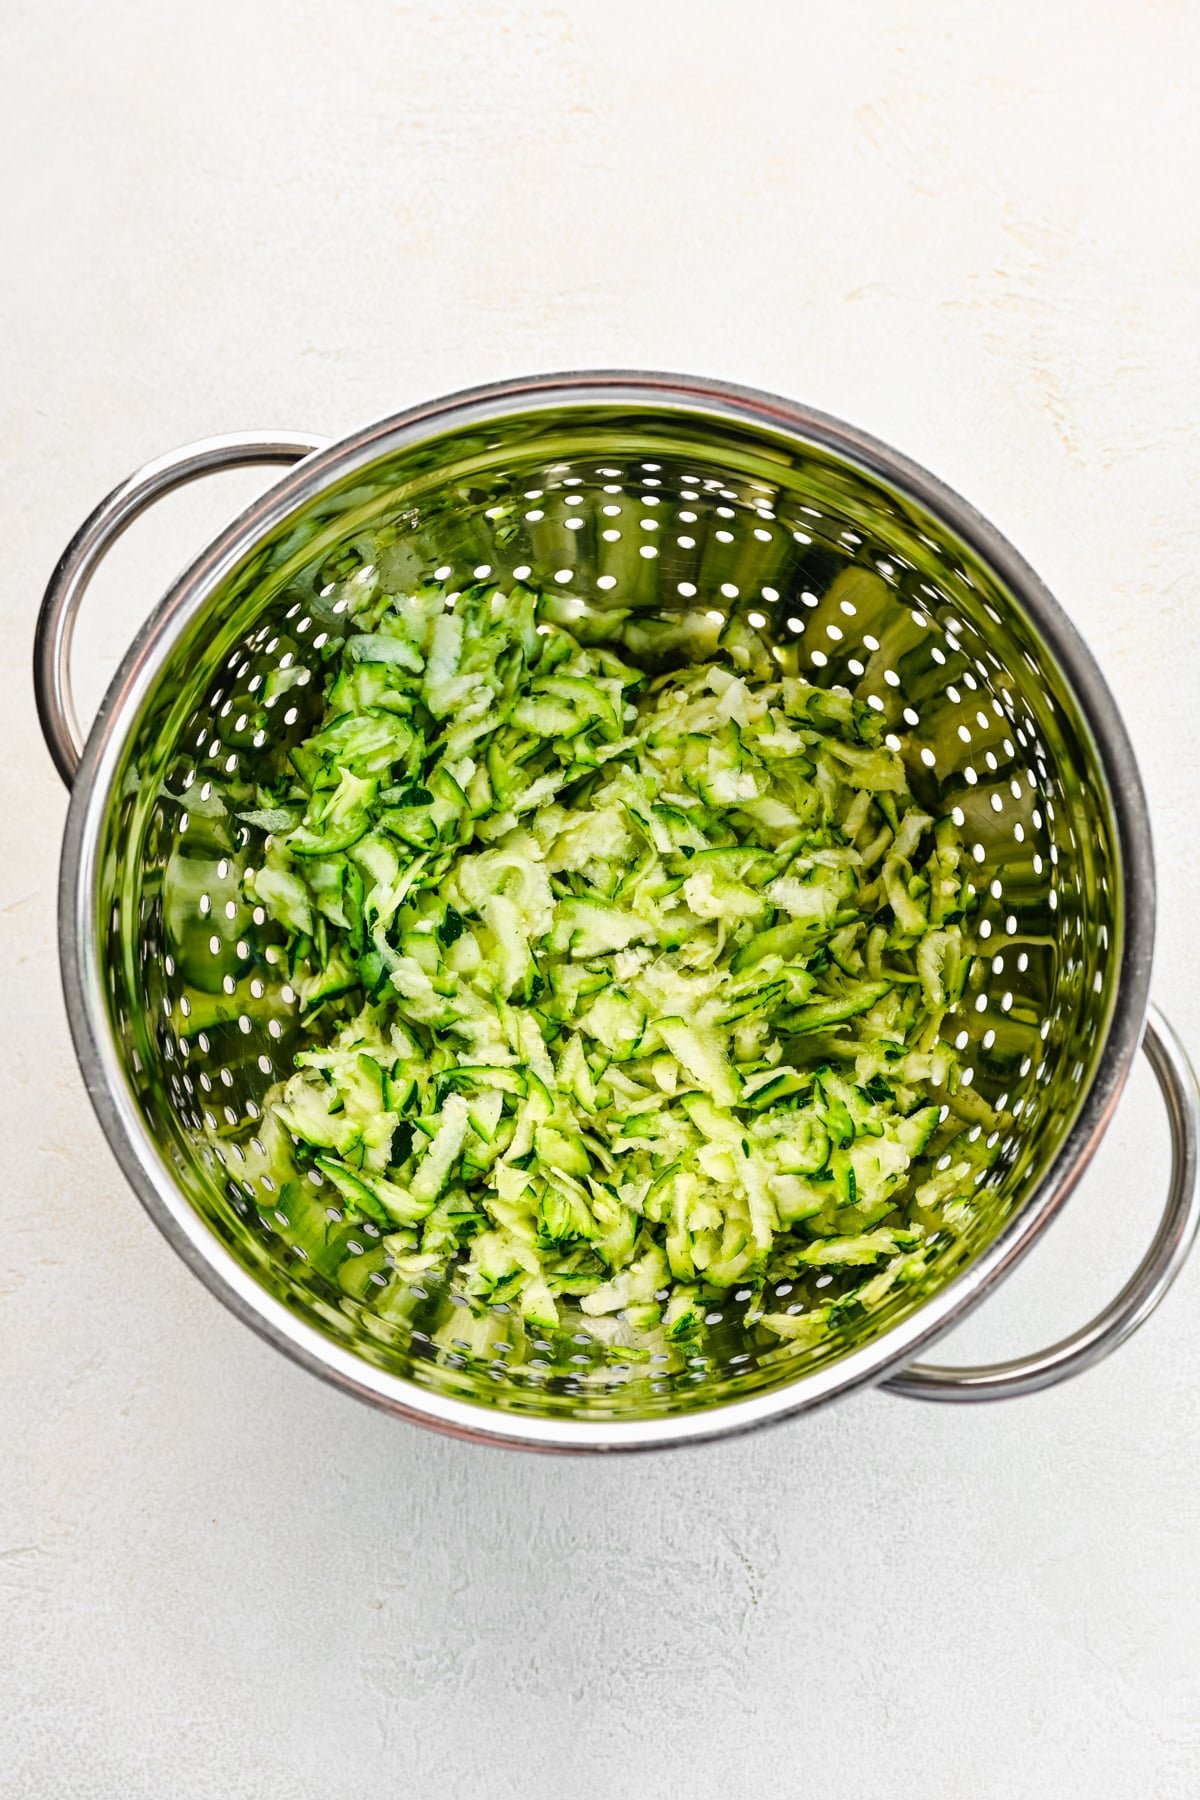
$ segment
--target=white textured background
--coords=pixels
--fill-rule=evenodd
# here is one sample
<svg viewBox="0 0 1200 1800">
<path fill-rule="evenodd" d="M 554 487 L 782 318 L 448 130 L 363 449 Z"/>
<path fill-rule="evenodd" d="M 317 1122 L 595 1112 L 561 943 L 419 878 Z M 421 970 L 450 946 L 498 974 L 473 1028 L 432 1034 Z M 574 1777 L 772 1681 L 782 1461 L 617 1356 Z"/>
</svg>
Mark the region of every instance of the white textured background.
<svg viewBox="0 0 1200 1800">
<path fill-rule="evenodd" d="M 1 613 L 8 654 L 0 665 L 0 1045 L 0 1794 L 37 1800 L 325 1800 L 364 1795 L 510 1800 L 823 1795 L 828 1800 L 1192 1800 L 1200 1782 L 1200 1259 L 1146 1330 L 1109 1363 L 1059 1393 L 964 1414 L 870 1395 L 742 1443 L 636 1461 L 570 1463 L 469 1449 L 385 1420 L 320 1387 L 228 1318 L 172 1257 L 117 1174 L 78 1080 L 60 1002 L 54 939 L 55 869 L 65 802 L 37 735 L 26 664 L 40 586 L 76 522 L 108 486 L 151 453 L 214 430 L 279 425 L 331 433 L 465 382 L 539 368 L 629 364 L 721 374 L 802 397 L 894 440 L 966 493 L 1027 551 L 1084 630 L 1110 678 L 1141 756 L 1156 825 L 1162 889 L 1156 991 L 1200 1049 L 1196 946 L 1200 524 L 1200 9 L 1186 0 L 805 3 L 375 4 L 301 0 L 10 1 L 0 11 Z M 1161 1111 L 1143 1071 L 1068 1218 L 952 1348 L 958 1355 L 1015 1351 L 1057 1334 L 1113 1290 L 1148 1238 L 1166 1177 Z M 92 703 L 161 586 L 249 491 L 229 478 L 168 503 L 123 546 L 79 634 L 79 688 Z"/>
</svg>

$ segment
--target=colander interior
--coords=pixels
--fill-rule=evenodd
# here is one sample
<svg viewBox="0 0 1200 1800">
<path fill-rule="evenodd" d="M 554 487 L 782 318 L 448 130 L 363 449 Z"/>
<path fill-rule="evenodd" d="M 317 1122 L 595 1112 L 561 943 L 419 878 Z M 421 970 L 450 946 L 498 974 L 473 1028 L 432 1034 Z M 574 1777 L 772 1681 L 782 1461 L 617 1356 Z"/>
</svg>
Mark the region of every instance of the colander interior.
<svg viewBox="0 0 1200 1800">
<path fill-rule="evenodd" d="M 375 457 L 296 507 L 183 620 L 108 783 L 95 898 L 96 953 L 114 1041 L 140 1122 L 186 1202 L 259 1286 L 326 1339 L 405 1382 L 495 1408 L 617 1422 L 712 1406 L 795 1382 L 897 1323 L 964 1268 L 1028 1199 L 1060 1148 L 1103 1049 L 1120 960 L 1120 863 L 1111 807 L 1089 734 L 1063 674 L 1016 598 L 949 526 L 880 474 L 824 445 L 684 409 L 606 405 L 591 399 L 440 433 Z M 836 1339 L 816 1350 L 782 1340 L 747 1316 L 749 1289 L 713 1305 L 701 1336 L 680 1346 L 640 1341 L 626 1322 L 565 1317 L 558 1332 L 528 1331 L 508 1308 L 469 1301 L 449 1275 L 406 1284 L 393 1269 L 376 1227 L 343 1217 L 334 1191 L 305 1175 L 304 1205 L 284 1207 L 256 1152 L 265 1097 L 305 1035 L 281 954 L 282 933 L 241 891 L 264 840 L 227 805 L 231 783 L 247 794 L 312 727 L 320 708 L 322 657 L 343 631 L 354 583 L 379 582 L 395 593 L 432 578 L 450 584 L 531 582 L 568 609 L 743 610 L 771 638 L 781 665 L 820 684 L 844 686 L 881 713 L 924 809 L 953 815 L 974 860 L 973 975 L 945 1030 L 960 1051 L 986 1152 L 960 1238 L 931 1257 L 927 1277 L 869 1315 L 849 1309 Z M 765 1298 L 772 1311 L 800 1310 L 803 1298 L 784 1282 Z"/>
</svg>

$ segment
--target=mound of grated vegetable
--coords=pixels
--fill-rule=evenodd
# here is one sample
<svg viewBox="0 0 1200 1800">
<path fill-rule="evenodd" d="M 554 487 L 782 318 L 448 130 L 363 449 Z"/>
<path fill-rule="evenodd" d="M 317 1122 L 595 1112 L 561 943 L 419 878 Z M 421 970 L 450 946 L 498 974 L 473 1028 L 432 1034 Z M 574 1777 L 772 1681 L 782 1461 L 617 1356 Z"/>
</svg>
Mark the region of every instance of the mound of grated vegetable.
<svg viewBox="0 0 1200 1800">
<path fill-rule="evenodd" d="M 973 897 L 953 824 L 922 812 L 876 712 L 849 696 L 782 673 L 750 625 L 697 612 L 659 621 L 594 615 L 577 623 L 528 588 L 480 586 L 457 595 L 368 596 L 347 615 L 348 635 L 331 647 L 318 724 L 244 819 L 267 835 L 246 891 L 281 927 L 312 1042 L 268 1099 L 267 1152 L 311 1168 L 381 1234 L 398 1276 L 412 1282 L 454 1260 L 459 1290 L 550 1329 L 563 1309 L 686 1334 L 715 1296 L 791 1278 L 807 1303 L 764 1318 L 781 1335 L 815 1341 L 834 1330 L 848 1294 L 870 1305 L 919 1272 L 967 1203 L 978 1161 L 954 1105 L 956 1065 L 939 1031 L 968 974 L 961 921 Z"/>
</svg>

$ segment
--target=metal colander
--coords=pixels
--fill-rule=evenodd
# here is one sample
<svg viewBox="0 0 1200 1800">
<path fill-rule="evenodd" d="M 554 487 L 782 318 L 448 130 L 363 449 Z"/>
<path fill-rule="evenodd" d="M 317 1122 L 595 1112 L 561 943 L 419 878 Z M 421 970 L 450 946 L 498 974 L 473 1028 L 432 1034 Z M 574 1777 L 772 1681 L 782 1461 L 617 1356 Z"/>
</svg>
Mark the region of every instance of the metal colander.
<svg viewBox="0 0 1200 1800">
<path fill-rule="evenodd" d="M 920 470 L 855 431 L 769 396 L 676 378 L 592 375 L 538 379 L 469 393 L 391 419 L 327 449 L 295 437 L 217 439 L 150 465 L 103 502 L 68 549 L 45 598 L 37 656 L 39 707 L 57 765 L 74 788 L 62 870 L 61 939 L 67 1001 L 85 1078 L 115 1150 L 150 1211 L 189 1262 L 235 1310 L 299 1360 L 385 1407 L 462 1434 L 552 1448 L 632 1447 L 706 1437 L 808 1406 L 868 1379 L 936 1397 L 982 1397 L 1055 1380 L 1110 1348 L 1149 1312 L 1180 1265 L 1195 1225 L 1196 1093 L 1183 1053 L 1162 1025 L 1146 1039 L 1167 1098 L 1176 1156 L 1168 1207 L 1145 1263 L 1102 1318 L 1049 1352 L 992 1370 L 901 1369 L 1012 1264 L 1063 1202 L 1105 1127 L 1146 1022 L 1154 883 L 1144 801 L 1131 751 L 1108 692 L 1080 640 L 1030 570 L 979 516 Z M 786 1281 L 761 1298 L 739 1289 L 711 1307 L 702 1335 L 677 1348 L 567 1315 L 554 1334 L 527 1330 L 508 1308 L 466 1301 L 454 1278 L 401 1280 L 375 1227 L 347 1217 L 315 1176 L 286 1205 L 259 1152 L 263 1100 L 302 1042 L 299 1002 L 287 978 L 280 931 L 244 893 L 243 877 L 263 854 L 263 837 L 224 804 L 229 784 L 265 779 L 320 714 L 322 646 L 342 632 L 356 582 L 399 593 L 431 578 L 454 587 L 525 580 L 581 610 L 741 610 L 772 642 L 782 667 L 848 689 L 880 713 L 923 807 L 953 816 L 974 862 L 973 976 L 944 1029 L 959 1051 L 985 1151 L 968 1227 L 930 1263 L 926 1278 L 869 1314 L 850 1308 L 835 1340 L 817 1350 L 779 1339 L 755 1315 L 802 1305 Z M 90 574 L 113 539 L 156 495 L 213 467 L 303 459 L 195 562 L 168 593 L 120 669 L 81 757 L 65 678 L 71 623 Z"/>
</svg>

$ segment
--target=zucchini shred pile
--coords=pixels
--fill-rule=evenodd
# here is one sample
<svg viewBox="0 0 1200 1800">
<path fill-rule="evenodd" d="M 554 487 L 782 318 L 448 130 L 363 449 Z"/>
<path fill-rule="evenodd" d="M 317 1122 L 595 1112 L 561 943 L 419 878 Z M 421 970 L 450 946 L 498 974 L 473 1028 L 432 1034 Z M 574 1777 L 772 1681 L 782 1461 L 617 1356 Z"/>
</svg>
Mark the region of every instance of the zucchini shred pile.
<svg viewBox="0 0 1200 1800">
<path fill-rule="evenodd" d="M 361 580 L 344 583 L 340 637 L 331 636 L 309 732 L 239 813 L 262 843 L 243 890 L 286 934 L 279 953 L 300 1004 L 306 1046 L 266 1097 L 254 1161 L 284 1210 L 310 1174 L 329 1216 L 359 1222 L 382 1249 L 389 1280 L 414 1285 L 453 1269 L 455 1291 L 482 1315 L 501 1304 L 534 1333 L 585 1326 L 620 1348 L 699 1336 L 708 1307 L 734 1296 L 777 1337 L 815 1345 L 919 1278 L 976 1215 L 984 1158 L 975 1130 L 983 1100 L 965 1088 L 941 1027 L 969 979 L 970 863 L 951 821 L 922 811 L 878 713 L 849 694 L 785 674 L 745 615 L 608 613 L 518 584 L 396 595 Z M 771 1311 L 770 1289 L 790 1283 L 792 1305 Z"/>
</svg>

